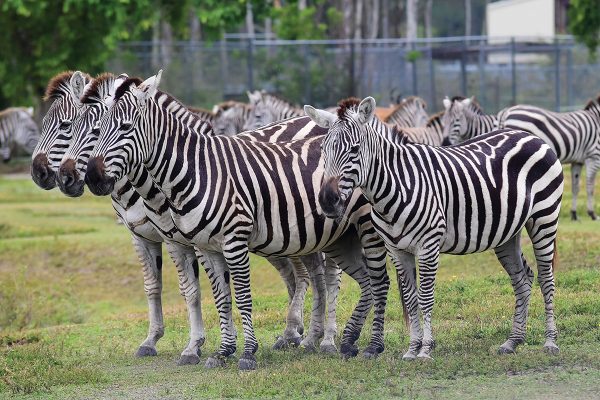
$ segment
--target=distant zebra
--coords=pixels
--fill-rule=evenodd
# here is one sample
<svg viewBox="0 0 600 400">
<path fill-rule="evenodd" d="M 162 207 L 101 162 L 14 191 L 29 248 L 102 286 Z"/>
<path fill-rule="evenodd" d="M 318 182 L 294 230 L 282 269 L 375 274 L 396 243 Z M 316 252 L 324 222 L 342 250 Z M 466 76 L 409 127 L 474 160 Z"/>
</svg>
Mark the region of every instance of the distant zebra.
<svg viewBox="0 0 600 400">
<path fill-rule="evenodd" d="M 213 128 L 216 134 L 231 136 L 235 135 L 243 131 L 246 123 L 251 117 L 253 110 L 252 106 L 248 104 L 234 101 L 228 101 L 214 105 L 212 112 L 214 116 Z"/>
<path fill-rule="evenodd" d="M 409 141 L 413 143 L 419 143 L 434 146 L 441 146 L 444 140 L 442 118 L 443 113 L 440 112 L 432 116 L 428 121 L 425 127 L 404 127 L 396 125 L 397 131 Z"/>
<path fill-rule="evenodd" d="M 253 110 L 243 129 L 248 130 L 256 129 L 271 123 L 294 117 L 305 115 L 302 109 L 272 94 L 258 91 L 252 93 L 248 92 L 248 96 Z"/>
<path fill-rule="evenodd" d="M 213 124 L 215 119 L 215 115 L 213 111 L 204 109 L 199 107 L 187 106 L 188 110 L 195 114 L 201 119 L 205 121 L 210 123 L 211 125 Z"/>
<path fill-rule="evenodd" d="M 546 341 L 543 348 L 550 353 L 558 352 L 553 300 L 554 294 L 553 267 L 556 235 L 563 187 L 562 168 L 553 150 L 540 139 L 523 131 L 500 130 L 453 147 L 437 147 L 408 143 L 394 143 L 386 138 L 394 138 L 393 129 L 374 118 L 375 100 L 370 97 L 363 100 L 349 99 L 340 103 L 337 115 L 305 105 L 305 112 L 319 125 L 330 130 L 322 144 L 326 175 L 318 198 L 324 211 L 330 218 L 339 218 L 348 197 L 359 187 L 372 204 L 372 215 L 375 227 L 384 240 L 398 270 L 410 321 L 410 346 L 404 358 L 430 358 L 434 343 L 432 328 L 433 293 L 440 253 L 467 254 L 494 249 L 499 260 L 510 276 L 516 298 L 515 312 L 512 331 L 508 339 L 499 349 L 499 353 L 512 353 L 525 337 L 527 311 L 533 278 L 533 273 L 525 261 L 520 246 L 521 231 L 525 227 L 532 242 L 538 268 L 538 277 L 545 303 L 546 321 Z M 415 256 L 418 260 L 420 280 L 419 292 L 417 297 Z M 419 309 L 423 312 L 424 331 L 419 320 Z"/>
<path fill-rule="evenodd" d="M 393 111 L 384 119 L 386 123 L 400 127 L 423 127 L 427 125 L 429 118 L 426 111 L 427 107 L 426 103 L 421 97 L 411 96 L 401 100 L 401 102 L 395 106 Z"/>
<path fill-rule="evenodd" d="M 593 220 L 597 220 L 594 201 L 594 191 L 596 174 L 600 168 L 600 96 L 595 99 L 589 101 L 583 110 L 561 113 L 554 112 L 530 105 L 517 105 L 503 110 L 498 114 L 500 127 L 527 131 L 543 139 L 556 153 L 562 164 L 571 164 L 572 188 L 572 199 L 571 216 L 572 220 L 577 220 L 577 198 L 579 191 L 579 183 L 581 171 L 584 164 L 586 168 L 587 213 Z"/>
<path fill-rule="evenodd" d="M 466 98 L 459 96 L 455 96 L 451 100 L 446 97 L 443 101 L 445 109 L 444 114 L 442 119 L 444 128 L 444 136 L 449 138 L 450 144 L 457 144 L 475 137 L 492 131 L 498 128 L 498 119 L 497 115 L 485 115 L 479 104 L 475 101 L 474 97 Z"/>
<path fill-rule="evenodd" d="M 122 94 L 114 105 L 102 119 L 98 143 L 92 154 L 86 174 L 86 181 L 93 192 L 100 195 L 109 193 L 114 183 L 130 169 L 142 164 L 170 200 L 174 220 L 179 230 L 202 251 L 222 253 L 229 268 L 235 289 L 236 304 L 240 311 L 244 328 L 244 351 L 238 364 L 241 369 L 256 368 L 255 352 L 258 346 L 252 324 L 252 303 L 249 282 L 249 251 L 265 256 L 294 256 L 322 251 L 353 277 L 361 286 L 361 299 L 342 335 L 341 351 L 344 356 L 354 356 L 359 351 L 355 343 L 374 300 L 375 310 L 371 342 L 365 350 L 365 356 L 374 356 L 383 351 L 383 316 L 389 283 L 385 266 L 385 248 L 373 228 L 369 215 L 370 207 L 359 193 L 349 202 L 347 211 L 339 222 L 331 221 L 318 212 L 315 189 L 322 178 L 319 149 L 321 137 L 281 144 L 251 141 L 241 137 L 210 136 L 206 134 L 209 126 L 201 123 L 170 96 L 157 90 L 160 74 Z M 268 128 L 276 132 L 289 127 L 297 132 L 315 126 L 307 117 L 288 120 Z M 236 343 L 224 338 L 216 357 L 208 362 L 220 364 L 219 358 L 229 356 Z"/>
<path fill-rule="evenodd" d="M 30 154 L 33 152 L 38 142 L 40 133 L 38 128 L 32 117 L 33 113 L 33 108 L 28 108 L 15 107 L 0 111 L 0 155 L 5 163 L 11 160 L 11 146 L 17 145 Z"/>
</svg>

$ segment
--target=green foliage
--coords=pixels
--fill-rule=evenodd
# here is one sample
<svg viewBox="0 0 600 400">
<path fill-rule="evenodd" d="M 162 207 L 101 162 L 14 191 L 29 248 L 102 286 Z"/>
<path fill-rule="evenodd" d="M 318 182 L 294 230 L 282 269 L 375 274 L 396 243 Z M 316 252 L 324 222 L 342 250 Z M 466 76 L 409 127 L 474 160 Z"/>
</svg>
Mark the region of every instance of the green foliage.
<svg viewBox="0 0 600 400">
<path fill-rule="evenodd" d="M 313 40 L 324 39 L 328 29 L 341 23 L 343 16 L 341 12 L 332 7 L 328 8 L 325 12 L 326 19 L 320 22 L 317 13 L 317 7 L 315 6 L 309 6 L 302 10 L 298 9 L 297 1 L 286 2 L 286 5 L 278 9 L 273 9 L 272 16 L 276 21 L 275 27 L 275 31 L 279 39 L 298 40 L 298 39 Z M 317 5 L 321 5 L 322 1 Z"/>
<path fill-rule="evenodd" d="M 569 27 L 571 32 L 576 38 L 580 42 L 587 46 L 591 59 L 595 56 L 597 47 L 600 43 L 600 0 L 572 0 L 569 9 Z"/>
</svg>

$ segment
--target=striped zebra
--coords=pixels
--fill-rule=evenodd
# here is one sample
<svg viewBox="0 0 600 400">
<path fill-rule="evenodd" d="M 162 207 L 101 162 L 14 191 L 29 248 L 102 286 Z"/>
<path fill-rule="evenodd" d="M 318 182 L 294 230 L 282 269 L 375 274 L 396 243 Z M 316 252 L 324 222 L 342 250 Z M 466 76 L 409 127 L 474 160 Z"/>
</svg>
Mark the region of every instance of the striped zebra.
<svg viewBox="0 0 600 400">
<path fill-rule="evenodd" d="M 247 93 L 253 111 L 250 116 L 245 125 L 243 130 L 251 130 L 256 129 L 271 123 L 281 121 L 292 117 L 303 116 L 305 115 L 302 109 L 293 105 L 287 101 L 276 96 L 265 92 L 255 91 Z"/>
<path fill-rule="evenodd" d="M 456 96 L 451 99 L 447 97 L 443 99 L 444 109 L 444 114 L 442 119 L 444 128 L 444 136 L 449 138 L 450 144 L 457 144 L 475 137 L 492 131 L 499 128 L 497 115 L 485 115 L 479 104 L 475 101 L 474 97 L 466 98 L 460 96 Z"/>
<path fill-rule="evenodd" d="M 428 121 L 425 127 L 404 127 L 396 125 L 395 129 L 399 132 L 400 135 L 404 137 L 409 141 L 413 143 L 419 143 L 434 146 L 441 146 L 444 139 L 443 133 L 444 127 L 442 121 L 442 117 L 443 113 L 440 112 L 432 116 Z"/>
<path fill-rule="evenodd" d="M 440 147 L 390 141 L 394 136 L 393 129 L 374 118 L 375 100 L 369 97 L 361 101 L 351 99 L 341 102 L 337 115 L 305 105 L 305 111 L 318 125 L 330 129 L 322 144 L 326 175 L 319 196 L 321 207 L 329 217 L 339 218 L 346 200 L 358 186 L 372 204 L 372 217 L 376 229 L 383 238 L 398 270 L 410 321 L 410 346 L 403 358 L 430 358 L 434 343 L 432 328 L 433 291 L 440 253 L 467 254 L 494 249 L 500 262 L 510 276 L 516 298 L 512 331 L 508 339 L 499 349 L 499 353 L 512 353 L 525 337 L 527 310 L 534 276 L 522 254 L 520 244 L 521 230 L 525 228 L 532 242 L 538 268 L 538 279 L 545 302 L 546 324 L 546 339 L 544 350 L 550 353 L 558 352 L 553 300 L 554 294 L 553 267 L 556 235 L 563 187 L 562 169 L 554 151 L 542 140 L 523 131 L 500 130 L 477 138 L 458 146 Z M 416 287 L 415 256 L 418 260 L 420 280 L 418 296 Z M 419 309 L 423 315 L 423 330 L 419 318 Z"/>
<path fill-rule="evenodd" d="M 195 107 L 188 106 L 187 108 L 193 113 L 195 114 L 201 119 L 211 124 L 212 125 L 213 124 L 215 119 L 215 115 L 213 111 L 204 109 L 203 108 Z"/>
<path fill-rule="evenodd" d="M 0 111 L 0 155 L 4 162 L 9 162 L 11 158 L 11 149 L 13 145 L 17 145 L 30 154 L 34 151 L 39 139 L 40 133 L 38 128 L 32 117 L 33 113 L 33 108 L 13 107 Z"/>
<path fill-rule="evenodd" d="M 235 135 L 243 131 L 246 123 L 251 116 L 253 109 L 249 104 L 233 101 L 228 101 L 214 105 L 212 112 L 215 115 L 214 122 L 212 123 L 215 134 L 231 136 Z"/>
<path fill-rule="evenodd" d="M 32 180 L 41 188 L 47 190 L 53 189 L 56 185 L 56 172 L 63 153 L 71 139 L 71 125 L 78 114 L 82 104 L 80 98 L 84 91 L 86 85 L 90 83 L 92 77 L 79 71 L 65 71 L 53 77 L 49 82 L 44 97 L 44 101 L 51 101 L 51 104 L 42 121 L 42 130 L 40 139 L 32 155 L 32 163 L 31 172 Z"/>
<path fill-rule="evenodd" d="M 580 176 L 584 163 L 586 168 L 587 212 L 592 220 L 597 220 L 594 201 L 594 191 L 596 174 L 600 168 L 600 96 L 587 103 L 583 110 L 561 113 L 554 112 L 530 105 L 518 105 L 502 110 L 498 115 L 500 127 L 523 130 L 531 133 L 543 139 L 556 153 L 562 164 L 571 164 L 572 194 L 571 218 L 577 221 L 577 197 L 579 192 Z"/>
<path fill-rule="evenodd" d="M 424 127 L 428 124 L 429 118 L 426 110 L 427 108 L 427 104 L 421 97 L 411 96 L 401 100 L 401 102 L 395 106 L 393 111 L 385 117 L 384 122 L 401 127 Z"/>
<path fill-rule="evenodd" d="M 143 164 L 170 201 L 174 220 L 179 230 L 202 251 L 222 253 L 230 272 L 235 290 L 236 304 L 240 311 L 244 328 L 244 351 L 238 364 L 241 369 L 256 368 L 255 352 L 258 346 L 252 324 L 252 302 L 249 283 L 249 250 L 261 256 L 294 256 L 322 251 L 358 282 L 361 289 L 361 298 L 344 330 L 340 350 L 343 356 L 354 356 L 359 352 L 356 343 L 369 310 L 374 302 L 375 310 L 371 342 L 364 352 L 365 356 L 375 356 L 383 350 L 383 317 L 389 283 L 385 267 L 385 249 L 371 222 L 369 205 L 359 192 L 349 203 L 346 213 L 337 221 L 328 220 L 317 209 L 316 189 L 322 178 L 319 149 L 322 136 L 282 144 L 251 141 L 241 137 L 208 136 L 209 128 L 170 96 L 157 90 L 160 74 L 116 96 L 118 100 L 102 119 L 99 138 L 88 164 L 85 179 L 92 193 L 103 195 L 108 194 L 116 182 L 129 170 Z M 311 121 L 304 117 L 292 119 L 270 128 L 277 132 L 291 125 L 295 130 L 310 129 Z M 228 356 L 234 343 L 224 336 L 218 353 L 206 362 L 221 364 L 220 358 Z"/>
</svg>

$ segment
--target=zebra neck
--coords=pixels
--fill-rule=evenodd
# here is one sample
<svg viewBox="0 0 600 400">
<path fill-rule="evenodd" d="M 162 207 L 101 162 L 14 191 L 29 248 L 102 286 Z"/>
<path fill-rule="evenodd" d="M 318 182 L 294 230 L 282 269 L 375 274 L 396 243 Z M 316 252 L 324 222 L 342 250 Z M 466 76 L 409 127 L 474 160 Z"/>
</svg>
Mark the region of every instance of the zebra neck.
<svg viewBox="0 0 600 400">
<path fill-rule="evenodd" d="M 473 114 L 471 118 L 468 118 L 467 127 L 467 132 L 469 133 L 469 137 L 472 137 L 490 132 L 494 129 L 495 125 L 497 125 L 497 116 L 491 115 Z"/>
</svg>

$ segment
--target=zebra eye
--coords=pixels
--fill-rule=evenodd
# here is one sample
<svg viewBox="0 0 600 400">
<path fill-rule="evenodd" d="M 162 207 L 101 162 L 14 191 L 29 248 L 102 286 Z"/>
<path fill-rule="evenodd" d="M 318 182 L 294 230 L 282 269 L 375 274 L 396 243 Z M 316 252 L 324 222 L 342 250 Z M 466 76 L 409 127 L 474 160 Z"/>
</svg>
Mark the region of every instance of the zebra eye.
<svg viewBox="0 0 600 400">
<path fill-rule="evenodd" d="M 357 153 L 359 149 L 359 145 L 357 144 L 353 145 L 352 144 L 350 151 L 352 153 Z"/>
<path fill-rule="evenodd" d="M 62 121 L 59 127 L 59 129 L 64 130 L 68 129 L 71 126 L 72 122 L 67 120 L 63 121 Z"/>
<path fill-rule="evenodd" d="M 127 131 L 131 129 L 132 124 L 129 122 L 125 122 L 121 124 L 120 129 L 120 130 L 125 131 Z"/>
</svg>

